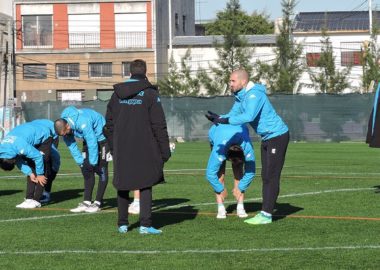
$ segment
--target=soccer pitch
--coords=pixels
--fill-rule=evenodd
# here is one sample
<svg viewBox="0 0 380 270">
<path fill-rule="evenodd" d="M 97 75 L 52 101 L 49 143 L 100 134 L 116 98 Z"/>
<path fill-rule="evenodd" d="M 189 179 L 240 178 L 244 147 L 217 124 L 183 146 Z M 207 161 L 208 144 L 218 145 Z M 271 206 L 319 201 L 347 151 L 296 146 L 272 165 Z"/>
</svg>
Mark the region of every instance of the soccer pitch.
<svg viewBox="0 0 380 270">
<path fill-rule="evenodd" d="M 380 249 L 380 149 L 372 149 L 363 143 L 290 143 L 281 182 L 281 188 L 273 223 L 266 225 L 249 225 L 236 216 L 236 204 L 232 195 L 232 172 L 228 164 L 226 183 L 230 194 L 225 203 L 228 213 L 227 220 L 217 220 L 215 198 L 211 188 L 204 176 L 209 153 L 209 145 L 205 142 L 177 144 L 175 152 L 165 167 L 166 183 L 153 188 L 153 225 L 163 230 L 163 235 L 139 235 L 138 230 L 138 216 L 130 216 L 130 231 L 124 235 L 117 233 L 116 192 L 112 185 L 112 172 L 105 197 L 105 209 L 95 214 L 73 214 L 68 211 L 83 199 L 83 178 L 63 142 L 59 147 L 62 157 L 62 167 L 53 185 L 52 202 L 42 208 L 34 210 L 23 210 L 14 208 L 25 196 L 25 179 L 16 169 L 12 172 L 0 172 L 0 269 L 195 269 L 378 269 Z M 260 145 L 255 143 L 257 175 L 246 193 L 245 208 L 251 218 L 261 208 Z"/>
</svg>

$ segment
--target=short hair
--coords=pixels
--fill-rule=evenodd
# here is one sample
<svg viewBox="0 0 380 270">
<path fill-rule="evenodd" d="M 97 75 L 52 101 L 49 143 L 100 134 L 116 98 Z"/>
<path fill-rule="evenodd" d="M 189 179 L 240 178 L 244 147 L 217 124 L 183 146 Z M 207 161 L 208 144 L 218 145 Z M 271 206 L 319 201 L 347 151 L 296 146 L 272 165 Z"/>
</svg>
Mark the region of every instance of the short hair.
<svg viewBox="0 0 380 270">
<path fill-rule="evenodd" d="M 66 127 L 67 123 L 68 122 L 64 119 L 62 118 L 58 118 L 60 119 L 55 120 L 54 124 L 54 128 L 57 135 L 59 135 L 63 133 Z"/>
<path fill-rule="evenodd" d="M 249 75 L 247 71 L 243 69 L 238 69 L 232 72 L 235 74 L 236 74 L 239 80 L 244 80 L 248 82 L 249 80 Z"/>
<path fill-rule="evenodd" d="M 131 75 L 146 75 L 147 69 L 146 62 L 144 60 L 140 59 L 135 59 L 137 60 L 132 61 L 130 65 L 130 71 Z"/>
<path fill-rule="evenodd" d="M 10 159 L 0 158 L 0 166 L 3 170 L 8 171 L 10 171 L 14 169 L 16 160 L 15 159 L 15 158 Z"/>
<path fill-rule="evenodd" d="M 227 156 L 226 154 L 227 159 L 231 161 L 232 163 L 236 164 L 240 164 L 244 162 L 245 160 L 245 158 L 243 150 L 240 145 L 231 145 L 227 151 Z"/>
</svg>

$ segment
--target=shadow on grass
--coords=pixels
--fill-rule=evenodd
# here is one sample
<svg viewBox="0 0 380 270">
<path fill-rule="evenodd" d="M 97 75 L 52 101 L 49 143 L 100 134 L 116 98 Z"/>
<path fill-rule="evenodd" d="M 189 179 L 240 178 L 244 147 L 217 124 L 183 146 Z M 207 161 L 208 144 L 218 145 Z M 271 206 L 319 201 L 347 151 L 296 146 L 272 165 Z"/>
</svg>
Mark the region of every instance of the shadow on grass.
<svg viewBox="0 0 380 270">
<path fill-rule="evenodd" d="M 380 185 L 376 185 L 378 186 L 374 186 L 375 189 L 375 193 L 380 193 Z"/>
<path fill-rule="evenodd" d="M 23 192 L 23 190 L 0 190 L 0 198 L 1 196 L 5 196 L 12 195 L 18 193 Z"/>
<path fill-rule="evenodd" d="M 65 190 L 54 192 L 51 193 L 51 200 L 49 203 L 49 204 L 53 204 L 58 203 L 76 198 L 82 197 L 83 189 L 68 189 L 70 190 Z"/>
<path fill-rule="evenodd" d="M 288 203 L 277 203 L 273 214 L 273 221 L 276 221 L 284 218 L 289 215 L 291 215 L 295 213 L 304 209 L 300 207 L 294 206 Z M 249 203 L 244 203 L 244 206 L 247 213 L 257 212 L 261 211 L 262 207 L 262 203 L 252 202 L 247 202 Z M 236 204 L 232 204 L 227 207 L 227 212 L 230 213 L 236 211 Z"/>
<path fill-rule="evenodd" d="M 288 203 L 283 203 L 279 204 L 279 202 L 276 206 L 275 212 L 273 214 L 273 221 L 276 221 L 285 218 L 290 215 L 294 214 L 299 211 L 304 210 L 304 208 L 294 206 Z"/>
<path fill-rule="evenodd" d="M 244 207 L 247 213 L 249 213 L 256 212 L 261 210 L 261 203 L 253 202 L 245 202 L 244 205 Z M 234 204 L 230 204 L 226 209 L 227 213 L 233 213 L 235 211 L 236 213 L 236 209 L 237 205 L 235 202 Z"/>
<path fill-rule="evenodd" d="M 193 206 L 184 206 L 173 209 L 164 209 L 170 206 L 174 206 L 185 203 L 189 201 L 188 199 L 176 198 L 172 198 L 170 199 L 166 199 L 154 200 L 152 210 L 155 212 L 152 212 L 152 226 L 159 228 L 167 226 L 174 224 L 178 224 L 183 222 L 187 220 L 193 220 L 197 215 L 199 210 L 194 208 Z M 138 221 L 129 227 L 131 230 L 140 226 Z"/>
<path fill-rule="evenodd" d="M 186 199 L 176 198 L 171 198 L 173 199 L 163 199 L 153 200 L 152 205 L 153 203 L 152 210 L 152 211 L 156 211 L 160 209 L 165 208 L 169 206 L 173 206 L 184 203 L 190 200 Z M 117 199 L 115 198 L 108 198 L 103 200 L 103 205 L 102 209 L 106 209 L 117 208 Z M 130 202 L 134 201 L 133 200 L 133 197 L 131 197 Z"/>
</svg>

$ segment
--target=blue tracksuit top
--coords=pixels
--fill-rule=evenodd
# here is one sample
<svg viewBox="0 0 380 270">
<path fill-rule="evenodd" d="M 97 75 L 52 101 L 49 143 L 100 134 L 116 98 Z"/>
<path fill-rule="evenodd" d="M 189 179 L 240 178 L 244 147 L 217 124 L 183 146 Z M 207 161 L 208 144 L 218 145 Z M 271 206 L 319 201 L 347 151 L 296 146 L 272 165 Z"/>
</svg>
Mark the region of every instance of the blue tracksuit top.
<svg viewBox="0 0 380 270">
<path fill-rule="evenodd" d="M 218 173 L 223 161 L 226 160 L 226 155 L 228 150 L 231 145 L 239 145 L 243 150 L 245 158 L 244 170 L 244 174 L 238 185 L 239 190 L 243 192 L 246 190 L 252 181 L 255 175 L 255 159 L 254 150 L 250 140 L 248 128 L 244 125 L 212 125 L 209 131 L 209 138 L 212 148 L 207 167 L 206 173 L 206 177 L 212 186 L 215 192 L 219 193 L 223 191 L 224 189 L 223 185 L 219 182 Z"/>
<path fill-rule="evenodd" d="M 105 124 L 105 120 L 104 116 L 94 110 L 86 108 L 78 109 L 73 106 L 69 106 L 63 110 L 61 114 L 61 118 L 65 119 L 68 123 L 74 134 L 69 134 L 63 137 L 65 143 L 68 147 L 75 161 L 79 165 L 83 165 L 84 159 L 79 149 L 75 140 L 75 137 L 85 140 L 87 144 L 88 148 L 89 159 L 89 163 L 94 166 L 98 163 L 98 142 L 105 140 L 105 136 L 103 134 L 103 128 Z"/>
<path fill-rule="evenodd" d="M 35 120 L 18 126 L 9 132 L 1 142 L 0 147 L 0 158 L 4 158 L 9 159 L 16 158 L 16 165 L 25 175 L 29 175 L 32 173 L 32 169 L 28 166 L 26 162 L 22 157 L 23 156 L 34 161 L 36 168 L 36 175 L 44 175 L 44 168 L 43 155 L 34 147 L 46 141 L 50 137 L 56 138 L 57 136 L 54 130 L 54 123 L 49 120 L 41 119 L 39 120 Z"/>
<path fill-rule="evenodd" d="M 266 94 L 266 89 L 264 85 L 249 82 L 247 87 L 235 93 L 235 102 L 229 113 L 221 117 L 229 117 L 229 123 L 233 125 L 239 125 L 249 123 L 255 131 L 264 141 L 282 135 L 288 131 L 288 127 L 277 113 L 271 104 Z"/>
</svg>

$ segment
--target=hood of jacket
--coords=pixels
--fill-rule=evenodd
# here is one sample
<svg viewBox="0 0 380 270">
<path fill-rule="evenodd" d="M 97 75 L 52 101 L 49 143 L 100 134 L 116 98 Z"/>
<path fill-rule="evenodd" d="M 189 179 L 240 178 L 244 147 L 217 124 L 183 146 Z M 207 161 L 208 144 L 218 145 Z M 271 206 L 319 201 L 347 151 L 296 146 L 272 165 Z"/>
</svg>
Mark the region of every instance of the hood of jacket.
<svg viewBox="0 0 380 270">
<path fill-rule="evenodd" d="M 118 98 L 122 99 L 126 99 L 131 98 L 135 96 L 140 92 L 145 89 L 149 88 L 157 90 L 157 88 L 150 83 L 147 79 L 146 77 L 142 79 L 139 78 L 137 81 L 132 75 L 131 79 L 125 82 L 117 84 L 114 85 L 114 91 Z"/>
<path fill-rule="evenodd" d="M 74 106 L 70 106 L 66 108 L 62 111 L 61 118 L 65 119 L 69 124 L 72 128 L 75 127 L 75 123 L 76 123 L 78 118 L 81 113 L 81 111 L 75 107 Z"/>
<path fill-rule="evenodd" d="M 260 92 L 264 94 L 266 94 L 266 89 L 264 85 L 260 84 L 256 84 L 250 81 L 247 85 L 246 87 L 235 93 L 234 94 L 237 99 L 241 101 L 242 100 L 243 100 L 247 93 L 251 91 L 256 91 Z"/>
</svg>

